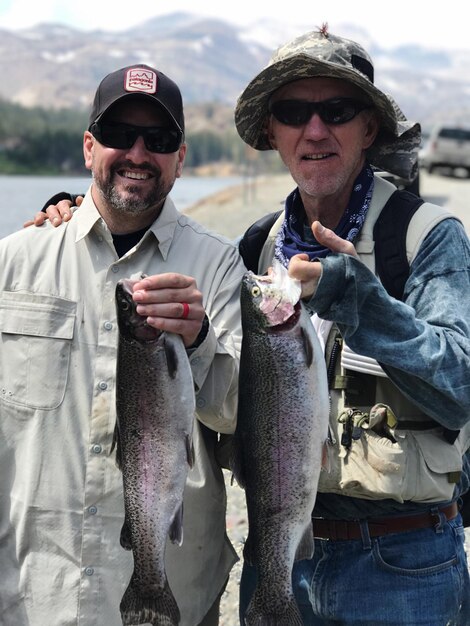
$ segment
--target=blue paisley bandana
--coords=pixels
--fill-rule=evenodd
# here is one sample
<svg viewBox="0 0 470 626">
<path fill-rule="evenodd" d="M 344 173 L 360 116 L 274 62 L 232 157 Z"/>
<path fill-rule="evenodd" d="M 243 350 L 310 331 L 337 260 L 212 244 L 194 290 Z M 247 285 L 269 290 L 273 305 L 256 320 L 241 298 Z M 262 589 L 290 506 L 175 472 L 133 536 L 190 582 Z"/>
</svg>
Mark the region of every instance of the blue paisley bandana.
<svg viewBox="0 0 470 626">
<path fill-rule="evenodd" d="M 283 224 L 277 236 L 275 244 L 275 256 L 286 268 L 291 257 L 300 253 L 306 253 L 311 260 L 325 257 L 330 253 L 329 249 L 322 246 L 315 240 L 309 226 L 305 224 L 305 213 L 298 187 L 287 198 L 285 204 L 285 216 Z M 344 214 L 334 232 L 340 237 L 354 243 L 363 225 L 371 200 L 374 184 L 374 176 L 370 165 L 366 164 L 356 179 L 347 209 Z"/>
</svg>

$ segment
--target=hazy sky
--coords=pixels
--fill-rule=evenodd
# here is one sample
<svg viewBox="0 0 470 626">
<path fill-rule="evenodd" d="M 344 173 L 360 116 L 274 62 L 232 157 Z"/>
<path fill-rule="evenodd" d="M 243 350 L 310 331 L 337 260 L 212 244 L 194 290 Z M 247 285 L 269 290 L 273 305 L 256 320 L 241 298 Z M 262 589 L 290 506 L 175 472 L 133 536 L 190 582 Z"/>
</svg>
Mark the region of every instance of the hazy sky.
<svg viewBox="0 0 470 626">
<path fill-rule="evenodd" d="M 296 25 L 302 25 L 301 30 L 311 30 L 325 22 L 329 24 L 331 32 L 335 32 L 335 26 L 345 23 L 352 23 L 363 27 L 378 44 L 387 47 L 414 42 L 425 46 L 449 49 L 469 49 L 470 45 L 464 0 L 447 0 L 436 5 L 422 0 L 393 0 L 387 3 L 380 0 L 332 0 L 320 2 L 313 0 L 290 0 L 286 2 L 271 0 L 238 0 L 234 2 L 226 0 L 172 0 L 165 2 L 158 0 L 140 0 L 136 3 L 113 0 L 0 0 L 0 28 L 19 29 L 43 22 L 55 22 L 68 24 L 80 29 L 123 30 L 159 15 L 175 11 L 184 11 L 222 18 L 234 23 L 243 24 L 270 17 Z"/>
</svg>

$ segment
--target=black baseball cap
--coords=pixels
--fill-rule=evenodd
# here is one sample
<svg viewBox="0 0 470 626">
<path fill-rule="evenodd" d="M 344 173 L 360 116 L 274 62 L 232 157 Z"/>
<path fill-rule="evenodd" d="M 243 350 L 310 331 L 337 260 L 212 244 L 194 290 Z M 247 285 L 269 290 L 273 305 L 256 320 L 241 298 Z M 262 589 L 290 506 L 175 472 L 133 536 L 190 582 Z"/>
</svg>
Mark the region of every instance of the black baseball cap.
<svg viewBox="0 0 470 626">
<path fill-rule="evenodd" d="M 89 130 L 94 122 L 99 121 L 109 108 L 116 103 L 127 97 L 143 97 L 151 99 L 167 112 L 176 127 L 184 133 L 184 119 L 182 98 L 181 93 L 177 85 L 163 73 L 145 64 L 139 64 L 122 68 L 111 73 L 104 77 L 96 91 L 89 119 Z"/>
</svg>

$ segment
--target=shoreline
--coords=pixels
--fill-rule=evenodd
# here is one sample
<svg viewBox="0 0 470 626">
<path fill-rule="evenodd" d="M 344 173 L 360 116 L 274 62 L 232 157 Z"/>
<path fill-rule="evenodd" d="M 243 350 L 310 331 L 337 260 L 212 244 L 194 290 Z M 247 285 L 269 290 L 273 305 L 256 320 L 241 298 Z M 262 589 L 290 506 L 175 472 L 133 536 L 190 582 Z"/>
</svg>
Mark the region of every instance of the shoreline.
<svg viewBox="0 0 470 626">
<path fill-rule="evenodd" d="M 208 228 L 231 239 L 238 238 L 255 221 L 262 216 L 282 208 L 286 197 L 296 186 L 293 180 L 289 174 L 277 174 L 252 177 L 247 177 L 242 184 L 229 187 L 203 198 L 185 209 L 184 213 Z"/>
</svg>

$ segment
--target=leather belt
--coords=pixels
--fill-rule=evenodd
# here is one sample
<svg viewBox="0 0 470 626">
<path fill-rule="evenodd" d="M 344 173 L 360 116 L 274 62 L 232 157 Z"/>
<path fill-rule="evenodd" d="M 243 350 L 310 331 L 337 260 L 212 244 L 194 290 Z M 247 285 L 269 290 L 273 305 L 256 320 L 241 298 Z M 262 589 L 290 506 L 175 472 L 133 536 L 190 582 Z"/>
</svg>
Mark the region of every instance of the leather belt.
<svg viewBox="0 0 470 626">
<path fill-rule="evenodd" d="M 439 513 L 445 516 L 448 521 L 456 517 L 458 513 L 458 507 L 456 502 L 445 507 L 439 508 L 437 512 L 428 511 L 422 514 L 387 518 L 379 518 L 364 520 L 367 524 L 370 537 L 376 537 L 389 534 L 396 533 L 425 528 L 434 527 L 439 523 L 440 519 Z M 361 522 L 357 521 L 339 520 L 330 520 L 322 518 L 312 518 L 313 531 L 314 537 L 319 539 L 342 540 L 356 540 L 361 539 Z"/>
</svg>

